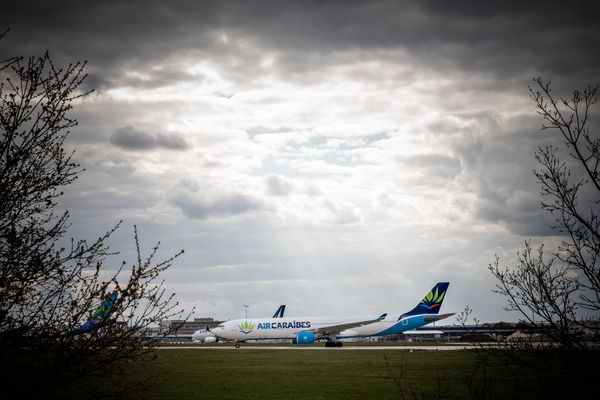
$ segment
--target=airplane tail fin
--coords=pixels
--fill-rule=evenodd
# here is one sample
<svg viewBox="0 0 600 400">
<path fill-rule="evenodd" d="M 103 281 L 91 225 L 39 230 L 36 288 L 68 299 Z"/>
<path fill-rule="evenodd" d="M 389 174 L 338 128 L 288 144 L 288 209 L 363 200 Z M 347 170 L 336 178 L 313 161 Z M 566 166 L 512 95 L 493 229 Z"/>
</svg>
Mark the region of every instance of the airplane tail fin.
<svg viewBox="0 0 600 400">
<path fill-rule="evenodd" d="M 115 290 L 104 298 L 98 308 L 91 313 L 89 318 L 80 326 L 72 331 L 67 335 L 72 336 L 84 333 L 88 333 L 95 329 L 99 328 L 114 320 L 109 320 L 113 307 L 118 297 L 118 292 Z"/>
<path fill-rule="evenodd" d="M 438 282 L 431 290 L 421 301 L 417 306 L 410 311 L 401 315 L 398 319 L 399 320 L 405 317 L 413 315 L 430 314 L 438 314 L 449 285 L 449 282 Z"/>
<path fill-rule="evenodd" d="M 281 305 L 280 306 L 275 313 L 272 318 L 283 318 L 286 306 L 285 304 Z"/>
</svg>

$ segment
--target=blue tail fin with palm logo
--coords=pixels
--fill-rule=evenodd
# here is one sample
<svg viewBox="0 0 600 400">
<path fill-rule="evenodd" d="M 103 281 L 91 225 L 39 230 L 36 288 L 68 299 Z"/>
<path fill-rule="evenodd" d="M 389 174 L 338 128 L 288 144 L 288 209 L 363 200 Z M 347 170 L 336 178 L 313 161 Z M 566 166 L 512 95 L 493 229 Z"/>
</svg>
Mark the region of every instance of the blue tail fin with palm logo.
<svg viewBox="0 0 600 400">
<path fill-rule="evenodd" d="M 438 314 L 439 311 L 449 285 L 449 282 L 438 282 L 431 290 L 421 301 L 415 308 L 408 312 L 401 315 L 398 319 L 399 320 L 405 317 L 413 315 L 432 314 Z"/>
</svg>

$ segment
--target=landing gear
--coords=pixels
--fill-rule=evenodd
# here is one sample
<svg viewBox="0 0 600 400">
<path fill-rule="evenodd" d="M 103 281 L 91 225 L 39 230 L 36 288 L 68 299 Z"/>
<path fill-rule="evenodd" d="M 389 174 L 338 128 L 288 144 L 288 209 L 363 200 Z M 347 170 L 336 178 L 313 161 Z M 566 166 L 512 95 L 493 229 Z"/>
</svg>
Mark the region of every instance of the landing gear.
<svg viewBox="0 0 600 400">
<path fill-rule="evenodd" d="M 240 343 L 237 343 L 236 341 L 235 346 L 236 350 L 238 348 L 240 348 Z"/>
<path fill-rule="evenodd" d="M 325 347 L 342 347 L 343 345 L 343 343 L 339 341 L 328 341 L 326 342 L 325 343 Z"/>
</svg>

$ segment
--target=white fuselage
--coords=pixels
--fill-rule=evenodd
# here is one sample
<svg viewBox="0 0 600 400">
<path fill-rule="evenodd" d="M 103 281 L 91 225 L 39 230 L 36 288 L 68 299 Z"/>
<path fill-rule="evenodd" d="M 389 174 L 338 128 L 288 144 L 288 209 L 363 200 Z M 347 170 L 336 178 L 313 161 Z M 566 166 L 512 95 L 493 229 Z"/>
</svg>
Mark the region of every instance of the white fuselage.
<svg viewBox="0 0 600 400">
<path fill-rule="evenodd" d="M 207 342 L 211 342 L 211 338 L 216 340 L 216 336 L 209 331 L 205 329 L 203 330 L 199 330 L 194 332 L 192 336 L 192 341 L 194 342 L 198 342 L 202 343 Z"/>
<path fill-rule="evenodd" d="M 345 338 L 388 335 L 395 334 L 421 326 L 434 321 L 425 321 L 424 315 L 413 315 L 400 320 L 394 319 L 384 319 L 371 323 L 335 332 L 335 338 L 323 333 L 327 328 L 358 321 L 363 321 L 369 319 L 351 318 L 299 317 L 295 318 L 260 318 L 231 320 L 223 323 L 210 331 L 216 336 L 223 339 L 236 341 L 278 339 L 294 339 L 299 332 L 315 332 L 315 338 L 327 337 L 332 340 Z"/>
</svg>

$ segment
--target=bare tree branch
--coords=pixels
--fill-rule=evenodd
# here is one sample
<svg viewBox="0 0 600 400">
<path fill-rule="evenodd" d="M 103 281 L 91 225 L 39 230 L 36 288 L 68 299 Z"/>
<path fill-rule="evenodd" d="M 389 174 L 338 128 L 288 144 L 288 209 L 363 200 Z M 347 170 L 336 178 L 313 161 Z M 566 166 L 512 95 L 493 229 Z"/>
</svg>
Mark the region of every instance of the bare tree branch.
<svg viewBox="0 0 600 400">
<path fill-rule="evenodd" d="M 70 227 L 68 211 L 58 212 L 55 205 L 65 189 L 84 172 L 72 153 L 65 150 L 65 141 L 77 121 L 71 115 L 73 105 L 91 92 L 81 90 L 85 77 L 85 62 L 77 62 L 62 68 L 55 65 L 47 52 L 43 56 L 27 58 L 13 57 L 0 63 L 0 372 L 4 391 L 19 390 L 22 397 L 37 396 L 44 392 L 44 398 L 71 398 L 84 395 L 88 398 L 120 397 L 136 387 L 135 382 L 118 385 L 110 380 L 124 372 L 123 368 L 127 361 L 134 360 L 151 351 L 159 337 L 149 335 L 149 330 L 164 320 L 174 317 L 183 318 L 173 294 L 166 293 L 160 277 L 184 251 L 158 262 L 159 243 L 146 258 L 141 252 L 137 227 L 133 235 L 137 256 L 133 264 L 123 263 L 115 268 L 109 268 L 116 253 L 109 248 L 106 241 L 120 226 L 121 222 L 93 241 L 71 239 L 70 246 L 62 245 Z M 117 298 L 112 306 L 109 319 L 96 329 L 83 333 L 77 330 L 108 293 L 117 293 Z M 103 382 L 90 391 L 85 383 Z"/>
</svg>

